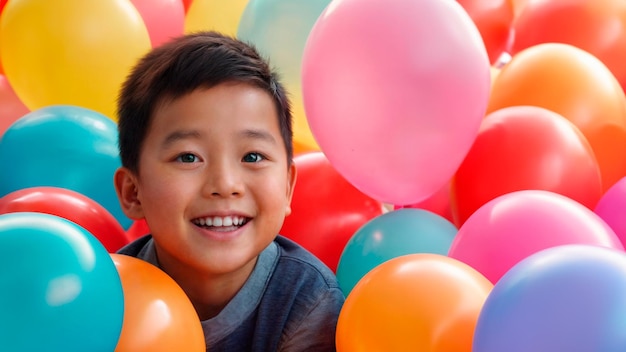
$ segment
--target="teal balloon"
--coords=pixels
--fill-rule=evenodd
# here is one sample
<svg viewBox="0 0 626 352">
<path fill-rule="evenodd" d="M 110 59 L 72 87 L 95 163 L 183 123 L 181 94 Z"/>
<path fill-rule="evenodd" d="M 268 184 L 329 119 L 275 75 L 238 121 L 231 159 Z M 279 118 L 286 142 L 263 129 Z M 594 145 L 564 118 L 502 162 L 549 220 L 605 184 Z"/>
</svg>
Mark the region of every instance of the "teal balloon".
<svg viewBox="0 0 626 352">
<path fill-rule="evenodd" d="M 61 351 L 66 352 L 83 351 L 114 351 L 121 332 L 124 312 L 123 290 L 119 275 L 111 256 L 97 239 L 82 227 L 64 218 L 42 213 L 18 212 L 0 215 L 0 308 L 0 351 Z"/>
<path fill-rule="evenodd" d="M 372 219 L 357 230 L 347 243 L 340 257 L 336 273 L 339 284 L 344 294 L 348 295 L 360 279 L 372 269 L 386 261 L 403 255 L 419 253 L 429 253 L 446 255 L 458 230 L 451 222 L 441 216 L 426 210 L 414 208 L 404 208 L 385 213 Z"/>
<path fill-rule="evenodd" d="M 300 86 L 300 71 L 303 53 L 307 38 L 316 21 L 330 2 L 330 0 L 250 0 L 241 16 L 237 32 L 237 37 L 253 44 L 265 57 L 269 58 L 271 64 L 277 69 L 286 85 L 292 89 Z"/>
<path fill-rule="evenodd" d="M 118 133 L 116 123 L 105 115 L 92 110 L 76 106 L 58 105 L 43 108 L 30 112 L 12 124 L 5 132 L 0 141 L 0 197 L 21 189 L 40 186 L 48 186 L 64 188 L 80 193 L 98 203 L 110 212 L 125 229 L 130 227 L 133 221 L 125 216 L 118 201 L 113 181 L 114 172 L 121 166 L 117 144 Z"/>
</svg>

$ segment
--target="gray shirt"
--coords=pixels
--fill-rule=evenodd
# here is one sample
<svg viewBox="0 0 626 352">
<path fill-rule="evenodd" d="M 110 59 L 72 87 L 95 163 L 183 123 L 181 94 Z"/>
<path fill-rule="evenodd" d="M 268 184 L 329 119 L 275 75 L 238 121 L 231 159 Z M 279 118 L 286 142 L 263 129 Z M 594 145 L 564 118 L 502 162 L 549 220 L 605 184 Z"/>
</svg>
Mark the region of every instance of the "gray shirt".
<svg viewBox="0 0 626 352">
<path fill-rule="evenodd" d="M 205 335 L 207 350 L 216 351 L 335 351 L 335 332 L 337 319 L 344 301 L 344 296 L 332 271 L 313 255 L 294 242 L 281 236 L 278 237 L 260 254 L 253 272 L 241 289 L 217 316 L 201 322 Z M 152 239 L 147 235 L 121 249 L 118 253 L 134 256 L 158 266 L 158 262 Z"/>
</svg>

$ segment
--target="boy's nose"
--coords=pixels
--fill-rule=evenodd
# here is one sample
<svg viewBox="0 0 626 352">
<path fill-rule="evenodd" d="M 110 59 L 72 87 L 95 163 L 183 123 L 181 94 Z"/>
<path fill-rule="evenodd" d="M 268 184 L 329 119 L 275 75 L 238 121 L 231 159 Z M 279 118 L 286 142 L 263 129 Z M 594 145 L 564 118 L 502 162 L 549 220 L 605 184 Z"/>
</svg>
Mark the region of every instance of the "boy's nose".
<svg viewBox="0 0 626 352">
<path fill-rule="evenodd" d="M 221 162 L 219 163 L 215 163 L 208 168 L 207 175 L 207 179 L 204 188 L 204 194 L 213 197 L 225 197 L 238 196 L 242 195 L 244 191 L 244 187 L 240 173 L 235 165 L 231 165 L 226 162 Z"/>
</svg>

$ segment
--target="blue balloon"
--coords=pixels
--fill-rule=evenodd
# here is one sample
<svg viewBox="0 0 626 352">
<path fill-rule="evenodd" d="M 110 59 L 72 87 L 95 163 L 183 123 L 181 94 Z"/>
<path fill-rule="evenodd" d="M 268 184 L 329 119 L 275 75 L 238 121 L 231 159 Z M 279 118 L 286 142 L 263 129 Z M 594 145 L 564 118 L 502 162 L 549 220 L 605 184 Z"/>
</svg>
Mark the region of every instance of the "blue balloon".
<svg viewBox="0 0 626 352">
<path fill-rule="evenodd" d="M 70 189 L 94 200 L 110 212 L 124 228 L 129 228 L 133 221 L 125 216 L 118 201 L 113 181 L 114 173 L 121 165 L 117 143 L 118 134 L 116 123 L 104 115 L 89 109 L 76 106 L 59 105 L 38 109 L 25 115 L 10 126 L 0 140 L 0 197 L 17 190 L 39 186 L 50 186 Z"/>
<path fill-rule="evenodd" d="M 121 332 L 124 310 L 122 285 L 115 265 L 110 255 L 99 241 L 82 227 L 64 218 L 42 213 L 19 212 L 0 215 L 0 308 L 0 351 L 61 351 L 65 352 L 82 351 L 114 351 Z"/>
<path fill-rule="evenodd" d="M 318 18 L 331 1 L 327 0 L 250 0 L 241 16 L 238 27 L 237 37 L 255 45 L 260 52 L 269 59 L 272 64 L 277 68 L 286 84 L 294 94 L 300 86 L 300 74 L 303 52 L 309 34 Z"/>
<path fill-rule="evenodd" d="M 448 220 L 430 211 L 414 208 L 403 208 L 380 215 L 372 219 L 359 228 L 346 244 L 339 260 L 336 274 L 341 288 L 345 295 L 349 294 L 358 281 L 373 268 L 386 261 L 402 255 L 421 253 L 429 253 L 446 255 L 458 231 L 456 227 Z"/>
<path fill-rule="evenodd" d="M 475 330 L 472 352 L 543 352 L 566 351 L 589 352 L 626 352 L 626 253 L 620 250 L 590 245 L 572 244 L 545 249 L 527 257 L 511 268 L 495 285 L 481 310 Z"/>
</svg>

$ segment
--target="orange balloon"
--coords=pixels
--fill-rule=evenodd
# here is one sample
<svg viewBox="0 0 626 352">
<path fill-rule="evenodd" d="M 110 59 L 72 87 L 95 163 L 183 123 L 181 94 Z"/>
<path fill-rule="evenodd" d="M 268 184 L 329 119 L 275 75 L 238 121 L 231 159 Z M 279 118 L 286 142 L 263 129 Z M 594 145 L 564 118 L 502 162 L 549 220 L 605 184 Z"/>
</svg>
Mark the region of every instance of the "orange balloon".
<svg viewBox="0 0 626 352">
<path fill-rule="evenodd" d="M 578 127 L 588 141 L 597 159 L 602 179 L 602 186 L 604 191 L 626 175 L 626 96 L 614 76 L 601 61 L 589 53 L 572 45 L 557 43 L 546 43 L 531 47 L 516 54 L 501 70 L 494 82 L 488 105 L 487 114 L 505 107 L 519 105 L 528 105 L 542 107 L 560 114 Z"/>
<path fill-rule="evenodd" d="M 449 257 L 437 254 L 419 253 L 397 257 L 380 264 L 369 272 L 360 280 L 347 297 L 339 316 L 336 335 L 337 350 L 341 352 L 354 351 L 388 351 L 471 352 L 473 336 L 478 316 L 487 297 L 493 288 L 493 284 L 477 271 L 468 265 Z"/>
<path fill-rule="evenodd" d="M 124 319 L 121 334 L 115 352 L 169 352 L 173 351 L 202 352 L 206 350 L 203 330 L 198 316 L 192 304 L 184 292 L 172 278 L 155 266 L 137 258 L 119 254 L 110 254 L 120 275 L 124 296 Z"/>
<path fill-rule="evenodd" d="M 457 0 L 461 4 L 475 24 L 480 33 L 488 53 L 490 61 L 493 64 L 497 62 L 501 55 L 509 50 L 513 40 L 513 29 L 514 9 L 512 0 Z"/>
<path fill-rule="evenodd" d="M 552 42 L 570 44 L 588 52 L 600 59 L 612 72 L 624 88 L 626 88 L 626 34 L 626 3 L 622 0 L 603 0 L 533 1 L 525 0 L 523 9 L 517 17 L 514 24 L 515 38 L 512 50 L 513 54 L 532 46 L 539 44 Z"/>
</svg>

